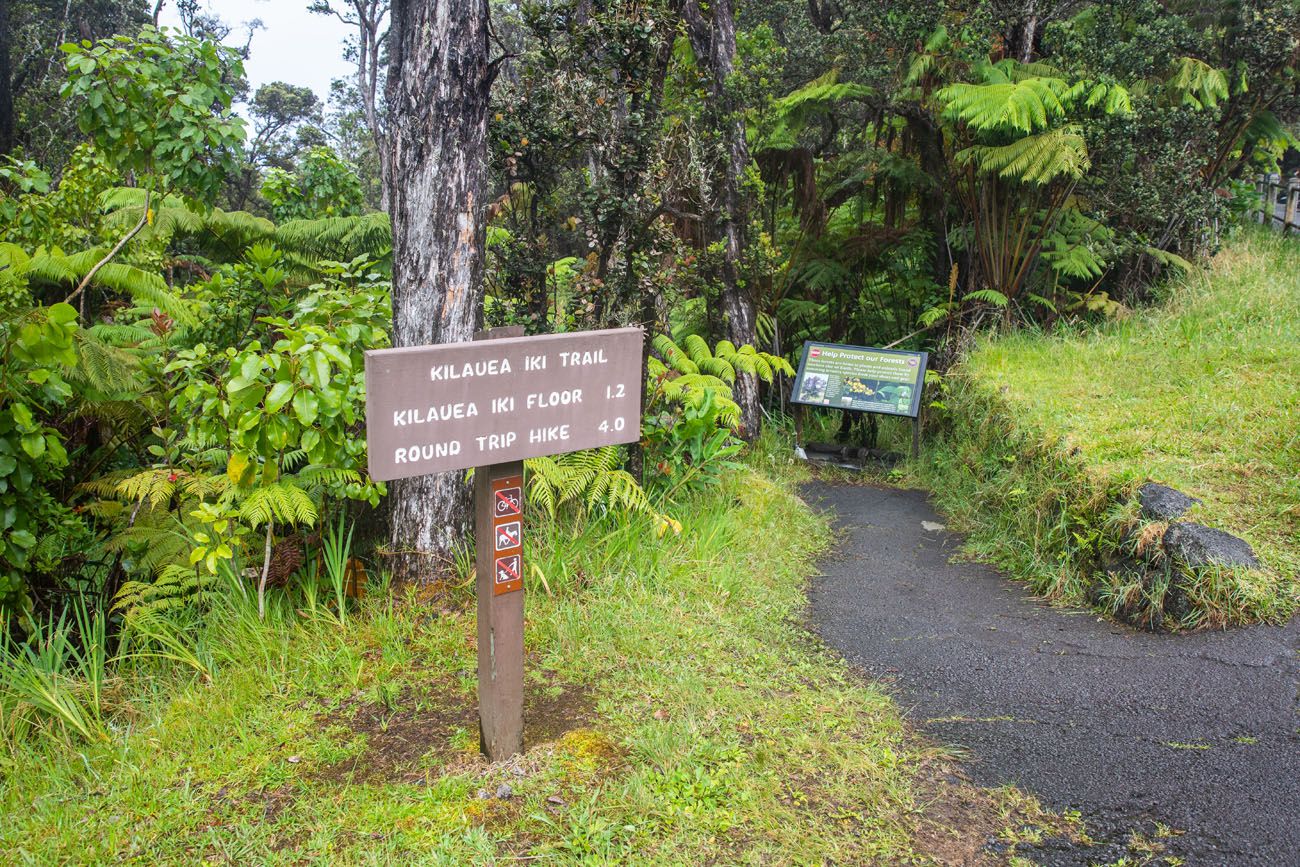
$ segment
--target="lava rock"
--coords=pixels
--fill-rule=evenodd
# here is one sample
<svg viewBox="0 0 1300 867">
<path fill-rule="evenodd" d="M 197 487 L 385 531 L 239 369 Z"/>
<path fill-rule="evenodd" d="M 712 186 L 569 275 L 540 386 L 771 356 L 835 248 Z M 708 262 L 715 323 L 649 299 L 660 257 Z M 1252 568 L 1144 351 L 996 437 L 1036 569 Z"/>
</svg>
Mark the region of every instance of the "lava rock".
<svg viewBox="0 0 1300 867">
<path fill-rule="evenodd" d="M 1163 537 L 1164 548 L 1170 555 L 1193 568 L 1214 565 L 1259 568 L 1260 564 L 1251 546 L 1242 539 L 1223 531 L 1190 522 L 1179 522 L 1171 525 Z"/>
<path fill-rule="evenodd" d="M 1143 516 L 1151 520 L 1172 521 L 1181 517 L 1194 506 L 1203 502 L 1198 498 L 1192 497 L 1173 488 L 1148 481 L 1138 489 L 1138 498 Z"/>
</svg>

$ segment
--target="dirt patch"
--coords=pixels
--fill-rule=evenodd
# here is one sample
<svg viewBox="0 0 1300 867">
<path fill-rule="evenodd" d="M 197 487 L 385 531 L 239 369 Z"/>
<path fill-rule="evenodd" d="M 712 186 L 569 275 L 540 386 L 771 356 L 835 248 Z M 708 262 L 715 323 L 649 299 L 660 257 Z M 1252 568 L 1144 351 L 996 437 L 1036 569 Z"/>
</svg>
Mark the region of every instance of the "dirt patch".
<svg viewBox="0 0 1300 867">
<path fill-rule="evenodd" d="M 1075 839 L 1080 831 L 1070 822 L 1043 810 L 1031 799 L 1007 790 L 989 790 L 975 786 L 955 764 L 939 759 L 927 759 L 919 766 L 915 781 L 918 812 L 913 818 L 912 833 L 916 849 L 939 864 L 966 867 L 1009 864 L 1027 845 L 1031 847 L 1045 839 Z"/>
<path fill-rule="evenodd" d="M 388 702 L 356 701 L 316 718 L 321 729 L 335 727 L 365 739 L 357 754 L 322 768 L 314 777 L 338 784 L 392 782 L 425 784 L 445 774 L 484 768 L 488 762 L 479 753 L 477 697 L 463 692 L 453 680 L 434 681 L 418 689 L 407 688 Z M 525 683 L 525 750 L 554 741 L 564 733 L 583 726 L 593 717 L 594 701 L 587 687 L 548 680 Z"/>
</svg>

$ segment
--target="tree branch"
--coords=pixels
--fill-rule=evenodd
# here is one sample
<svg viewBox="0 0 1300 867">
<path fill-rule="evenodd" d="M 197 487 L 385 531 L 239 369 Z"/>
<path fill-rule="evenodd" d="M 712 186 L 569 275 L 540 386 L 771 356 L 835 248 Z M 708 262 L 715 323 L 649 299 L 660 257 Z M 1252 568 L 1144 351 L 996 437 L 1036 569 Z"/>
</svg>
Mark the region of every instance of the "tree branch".
<svg viewBox="0 0 1300 867">
<path fill-rule="evenodd" d="M 151 198 L 151 191 L 146 189 L 141 218 L 133 228 L 117 242 L 113 248 L 91 268 L 77 287 L 63 302 L 69 304 L 81 294 L 100 270 L 114 258 L 145 226 L 149 221 Z"/>
</svg>

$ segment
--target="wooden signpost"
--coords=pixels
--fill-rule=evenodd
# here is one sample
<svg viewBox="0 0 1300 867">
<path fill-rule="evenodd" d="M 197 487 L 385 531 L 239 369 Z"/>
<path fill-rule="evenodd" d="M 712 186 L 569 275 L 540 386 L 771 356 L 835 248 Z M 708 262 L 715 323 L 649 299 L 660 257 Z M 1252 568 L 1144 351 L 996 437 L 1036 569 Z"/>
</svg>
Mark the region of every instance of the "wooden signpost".
<svg viewBox="0 0 1300 867">
<path fill-rule="evenodd" d="M 640 435 L 642 330 L 634 328 L 523 337 L 521 329 L 499 329 L 479 335 L 474 342 L 366 352 L 367 438 L 370 477 L 382 481 L 474 467 L 478 660 L 481 748 L 490 760 L 498 761 L 523 750 L 523 582 L 526 566 L 523 535 L 525 509 L 524 458 L 637 441 Z"/>
</svg>

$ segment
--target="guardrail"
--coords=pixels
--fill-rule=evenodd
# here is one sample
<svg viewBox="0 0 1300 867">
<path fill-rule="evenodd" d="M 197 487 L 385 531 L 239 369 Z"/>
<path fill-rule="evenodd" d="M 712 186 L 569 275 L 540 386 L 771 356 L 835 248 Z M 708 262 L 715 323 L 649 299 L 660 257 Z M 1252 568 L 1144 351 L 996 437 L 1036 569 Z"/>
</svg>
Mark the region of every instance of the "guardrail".
<svg viewBox="0 0 1300 867">
<path fill-rule="evenodd" d="M 1294 231 L 1300 232 L 1300 176 L 1284 180 L 1277 174 L 1270 174 L 1256 179 L 1256 190 L 1260 198 L 1260 204 L 1254 215 L 1256 222 L 1277 228 L 1285 234 Z"/>
</svg>

